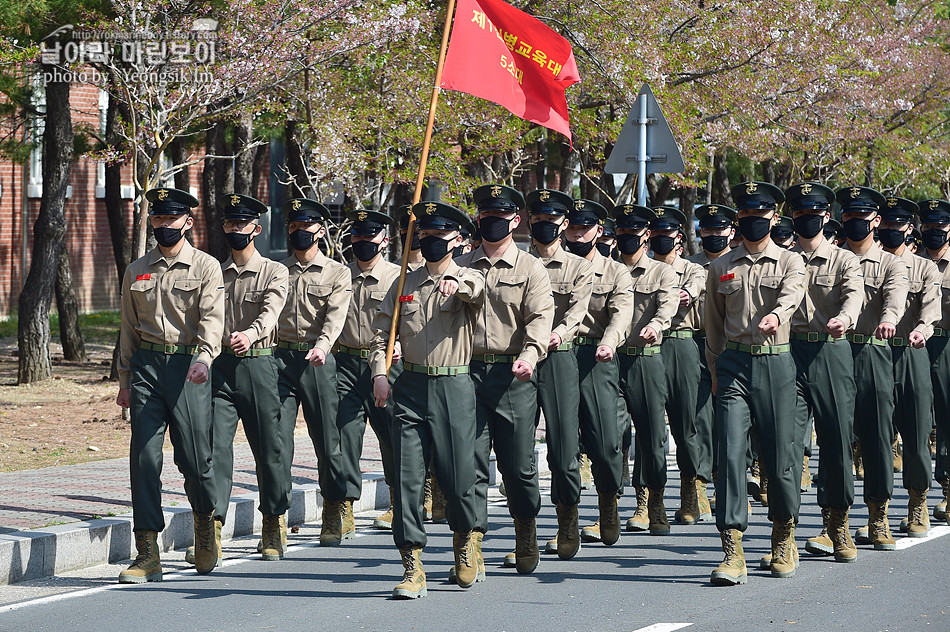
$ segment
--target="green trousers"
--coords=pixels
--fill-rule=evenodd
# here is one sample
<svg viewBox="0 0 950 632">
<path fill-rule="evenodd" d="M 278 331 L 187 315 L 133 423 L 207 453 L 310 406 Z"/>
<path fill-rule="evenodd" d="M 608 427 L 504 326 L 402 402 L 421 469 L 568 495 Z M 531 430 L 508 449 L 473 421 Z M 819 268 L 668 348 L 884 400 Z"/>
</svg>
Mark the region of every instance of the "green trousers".
<svg viewBox="0 0 950 632">
<path fill-rule="evenodd" d="M 934 478 L 941 483 L 945 482 L 950 476 L 950 463 L 948 463 L 948 438 L 950 438 L 950 337 L 932 337 L 927 342 L 927 348 L 931 363 L 930 367 L 934 399 L 934 419 L 937 432 L 937 454 Z"/>
<path fill-rule="evenodd" d="M 535 518 L 540 510 L 540 491 L 537 466 L 535 460 L 535 437 L 538 418 L 538 389 L 536 372 L 529 381 L 522 382 L 513 375 L 511 363 L 486 363 L 474 360 L 471 364 L 471 379 L 475 389 L 475 453 L 477 530 L 487 533 L 488 525 L 487 498 L 491 449 L 495 451 L 497 467 L 505 484 L 509 513 L 514 518 Z"/>
<path fill-rule="evenodd" d="M 232 488 L 233 468 L 233 443 L 238 421 L 242 421 L 246 437 L 255 459 L 259 498 L 259 510 L 264 515 L 283 515 L 288 509 L 292 485 L 290 471 L 291 465 L 284 442 L 285 433 L 280 430 L 281 422 L 277 362 L 273 356 L 239 357 L 223 353 L 214 360 L 213 383 L 213 456 L 216 491 L 215 517 L 223 523 L 226 517 Z"/>
<path fill-rule="evenodd" d="M 668 434 L 665 419 L 665 408 L 667 397 L 666 374 L 661 354 L 651 356 L 620 356 L 620 382 L 622 391 L 632 418 L 635 431 L 633 480 L 636 486 L 653 489 L 664 488 L 667 481 L 666 450 Z"/>
<path fill-rule="evenodd" d="M 336 381 L 336 363 L 332 354 L 327 355 L 325 364 L 320 367 L 313 366 L 306 358 L 307 352 L 278 348 L 276 354 L 279 370 L 278 387 L 281 409 L 281 428 L 284 433 L 285 445 L 293 446 L 293 430 L 295 426 L 298 408 L 302 407 L 309 434 L 318 458 L 318 481 L 323 499 L 331 501 L 343 501 L 346 497 L 346 486 L 339 430 L 336 423 L 338 404 Z M 293 454 L 291 450 L 288 455 L 292 463 Z"/>
<path fill-rule="evenodd" d="M 357 499 L 361 496 L 362 476 L 360 462 L 367 419 L 377 437 L 385 480 L 388 485 L 392 486 L 394 479 L 391 433 L 393 399 L 388 400 L 386 408 L 376 408 L 373 392 L 371 371 L 367 359 L 340 352 L 335 355 L 337 371 L 337 388 L 339 399 L 337 415 L 337 425 L 340 436 L 347 499 Z M 390 372 L 390 380 L 394 380 L 401 372 L 401 362 L 394 362 Z"/>
<path fill-rule="evenodd" d="M 697 477 L 708 483 L 712 480 L 712 430 L 711 415 L 700 415 L 698 403 L 700 390 L 702 386 L 702 362 L 699 349 L 693 339 L 665 338 L 662 342 L 663 363 L 666 370 L 667 392 L 666 410 L 672 435 L 677 446 L 676 457 L 681 476 Z M 704 395 L 708 400 L 709 394 L 707 390 Z"/>
<path fill-rule="evenodd" d="M 537 369 L 539 412 L 544 414 L 548 464 L 551 475 L 551 500 L 556 505 L 573 506 L 579 504 L 581 489 L 579 462 L 579 429 L 578 424 L 579 390 L 577 360 L 572 350 L 549 351 L 547 357 L 539 363 Z"/>
<path fill-rule="evenodd" d="M 619 381 L 619 362 L 616 356 L 610 362 L 598 362 L 595 357 L 596 345 L 577 345 L 574 350 L 578 363 L 580 392 L 579 423 L 581 442 L 590 460 L 594 483 L 599 494 L 618 494 L 622 488 L 622 458 L 621 451 L 622 437 L 618 421 L 618 406 L 620 398 Z"/>
<path fill-rule="evenodd" d="M 716 521 L 718 530 L 735 529 L 745 531 L 748 525 L 748 512 L 746 478 L 746 456 L 753 428 L 758 438 L 760 464 L 769 481 L 769 517 L 774 521 L 797 520 L 800 506 L 800 465 L 796 468 L 799 441 L 795 438 L 795 365 L 790 353 L 758 356 L 726 348 L 717 361 L 717 404 L 718 430 L 715 444 L 719 457 Z"/>
<path fill-rule="evenodd" d="M 894 369 L 894 424 L 902 437 L 903 453 L 902 483 L 905 489 L 922 491 L 929 490 L 932 470 L 928 441 L 934 422 L 933 408 L 934 394 L 931 385 L 930 362 L 926 349 L 915 349 L 911 347 L 891 347 Z"/>
<path fill-rule="evenodd" d="M 894 411 L 894 379 L 893 358 L 890 348 L 875 345 L 851 343 L 856 390 L 854 418 L 854 430 L 856 438 L 860 441 L 864 468 L 864 501 L 883 503 L 891 498 L 893 490 L 893 462 L 892 445 L 894 437 L 893 415 Z"/>
<path fill-rule="evenodd" d="M 397 548 L 424 547 L 427 541 L 423 520 L 423 506 L 425 477 L 430 465 L 446 498 L 446 517 L 452 532 L 466 533 L 476 528 L 475 415 L 475 389 L 468 374 L 433 377 L 404 370 L 393 384 L 394 411 L 391 429 L 394 461 L 394 507 L 393 538 Z"/>
<path fill-rule="evenodd" d="M 165 524 L 162 508 L 162 488 L 163 444 L 167 427 L 170 433 L 175 463 L 184 478 L 184 490 L 194 512 L 207 513 L 214 509 L 216 497 L 214 473 L 212 467 L 212 392 L 211 379 L 201 385 L 185 381 L 194 358 L 184 354 L 169 355 L 139 348 L 131 357 L 131 406 L 130 475 L 134 530 L 163 531 Z"/>
<path fill-rule="evenodd" d="M 854 503 L 853 453 L 855 392 L 854 367 L 850 343 L 843 338 L 836 342 L 812 342 L 797 340 L 791 341 L 791 352 L 796 364 L 796 383 L 799 402 L 797 413 L 798 427 L 801 435 L 810 435 L 807 422 L 810 415 L 814 417 L 814 427 L 821 447 L 817 480 L 817 496 L 820 507 L 845 510 Z"/>
<path fill-rule="evenodd" d="M 717 452 L 714 448 L 714 440 L 716 428 L 715 407 L 715 397 L 712 393 L 711 384 L 711 376 L 705 354 L 706 344 L 706 339 L 704 335 L 696 335 L 693 339 L 697 347 L 699 356 L 700 376 L 697 390 L 696 409 L 696 425 L 698 433 L 708 432 L 708 439 L 703 439 L 710 450 L 710 475 L 718 470 Z M 701 472 L 696 474 L 702 477 Z"/>
</svg>

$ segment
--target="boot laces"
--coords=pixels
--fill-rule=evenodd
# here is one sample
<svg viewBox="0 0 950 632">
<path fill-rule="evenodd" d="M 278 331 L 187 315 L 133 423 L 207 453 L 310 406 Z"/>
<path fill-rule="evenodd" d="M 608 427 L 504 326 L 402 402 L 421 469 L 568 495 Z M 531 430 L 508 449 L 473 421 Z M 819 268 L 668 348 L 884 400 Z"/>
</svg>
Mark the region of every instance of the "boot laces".
<svg viewBox="0 0 950 632">
<path fill-rule="evenodd" d="M 142 535 L 136 535 L 136 542 L 137 554 L 135 559 L 133 562 L 132 567 L 143 567 L 151 555 L 151 540 L 144 534 Z"/>
<path fill-rule="evenodd" d="M 728 534 L 724 533 L 722 538 L 726 561 L 731 561 L 738 558 L 738 552 L 735 540 Z"/>
<path fill-rule="evenodd" d="M 459 560 L 461 565 L 467 566 L 471 565 L 469 563 L 470 550 L 474 547 L 471 547 L 472 540 L 472 536 L 473 535 L 469 534 L 464 537 L 463 544 L 459 553 Z"/>
<path fill-rule="evenodd" d="M 196 529 L 196 549 L 212 549 L 211 542 L 213 536 L 213 526 L 210 528 L 205 527 Z M 201 519 L 202 523 L 206 523 L 210 521 L 210 519 L 205 519 L 202 515 Z"/>
<path fill-rule="evenodd" d="M 519 521 L 519 527 L 517 530 L 517 546 L 518 550 L 525 551 L 531 547 L 532 536 L 531 531 L 526 523 Z"/>
<path fill-rule="evenodd" d="M 925 503 L 921 493 L 915 491 L 915 497 L 911 500 L 913 500 L 910 513 L 910 522 L 915 523 L 922 523 L 924 520 L 924 515 Z"/>
</svg>

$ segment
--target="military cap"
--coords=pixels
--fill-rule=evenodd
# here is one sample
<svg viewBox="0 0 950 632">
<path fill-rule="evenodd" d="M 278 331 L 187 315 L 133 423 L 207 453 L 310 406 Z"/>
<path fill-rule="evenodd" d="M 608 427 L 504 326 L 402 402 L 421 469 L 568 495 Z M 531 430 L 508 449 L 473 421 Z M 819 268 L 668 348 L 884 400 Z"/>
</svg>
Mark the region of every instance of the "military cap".
<svg viewBox="0 0 950 632">
<path fill-rule="evenodd" d="M 915 244 L 919 247 L 922 246 L 922 236 L 920 230 L 916 228 L 913 228 L 910 234 L 907 235 L 905 239 L 905 245 L 911 246 L 909 245 Z"/>
<path fill-rule="evenodd" d="M 562 215 L 567 214 L 569 210 L 573 208 L 573 199 L 568 195 L 560 191 L 545 189 L 540 189 L 530 192 L 526 197 L 526 204 L 530 213 L 539 214 Z"/>
<path fill-rule="evenodd" d="M 145 199 L 150 202 L 149 215 L 176 215 L 189 213 L 191 209 L 196 207 L 200 204 L 195 197 L 184 191 L 172 188 L 158 188 L 149 190 L 145 194 Z"/>
<path fill-rule="evenodd" d="M 835 201 L 835 192 L 828 187 L 817 183 L 807 182 L 794 185 L 785 190 L 786 209 L 790 212 L 797 210 L 829 210 Z"/>
<path fill-rule="evenodd" d="M 598 203 L 589 200 L 581 199 L 573 200 L 573 207 L 567 215 L 569 224 L 576 225 L 602 225 L 607 216 L 607 212 L 605 208 Z"/>
<path fill-rule="evenodd" d="M 404 231 L 407 229 L 410 215 L 410 204 L 404 204 L 397 207 L 394 212 L 394 219 L 400 229 Z"/>
<path fill-rule="evenodd" d="M 622 205 L 614 206 L 611 211 L 611 215 L 615 220 L 617 228 L 634 229 L 643 229 L 648 227 L 655 215 L 650 208 L 633 204 Z"/>
<path fill-rule="evenodd" d="M 614 218 L 609 216 L 604 219 L 604 227 L 603 236 L 616 236 L 616 222 Z"/>
<path fill-rule="evenodd" d="M 823 233 L 826 238 L 837 237 L 843 230 L 843 226 L 837 219 L 829 218 L 823 228 Z"/>
<path fill-rule="evenodd" d="M 932 199 L 917 203 L 918 213 L 921 223 L 944 224 L 950 223 L 950 203 L 944 200 Z"/>
<path fill-rule="evenodd" d="M 469 217 L 466 217 L 466 222 L 461 227 L 460 231 L 465 239 L 472 239 L 477 230 L 476 225 Z"/>
<path fill-rule="evenodd" d="M 466 213 L 450 205 L 439 202 L 419 202 L 412 207 L 412 212 L 415 217 L 417 229 L 452 230 L 459 230 L 471 221 Z"/>
<path fill-rule="evenodd" d="M 739 184 L 730 190 L 738 210 L 776 209 L 785 198 L 784 194 L 781 189 L 769 183 L 752 181 Z"/>
<path fill-rule="evenodd" d="M 507 186 L 498 184 L 479 186 L 473 193 L 473 197 L 478 210 L 490 210 L 517 211 L 525 207 L 525 197 L 517 190 Z"/>
<path fill-rule="evenodd" d="M 353 222 L 351 229 L 351 234 L 356 235 L 375 235 L 387 226 L 393 224 L 392 218 L 388 215 L 379 211 L 367 210 L 351 210 L 346 213 L 345 217 Z"/>
<path fill-rule="evenodd" d="M 655 218 L 650 222 L 650 228 L 656 230 L 675 230 L 686 224 L 688 220 L 685 215 L 680 209 L 669 206 L 659 206 L 652 209 Z"/>
<path fill-rule="evenodd" d="M 883 219 L 887 221 L 900 222 L 911 222 L 918 209 L 917 204 L 910 200 L 898 197 L 887 197 L 879 212 Z"/>
<path fill-rule="evenodd" d="M 282 211 L 286 216 L 288 222 L 300 221 L 303 222 L 323 222 L 330 218 L 330 212 L 324 205 L 314 200 L 303 198 L 296 198 L 286 201 L 282 206 Z"/>
<path fill-rule="evenodd" d="M 720 205 L 708 204 L 700 206 L 695 209 L 695 214 L 698 219 L 701 228 L 724 228 L 731 227 L 736 215 L 736 211 L 730 207 Z"/>
<path fill-rule="evenodd" d="M 253 197 L 237 194 L 231 194 L 224 197 L 224 203 L 223 214 L 226 219 L 257 219 L 262 215 L 268 212 L 268 207 L 262 202 Z"/>
<path fill-rule="evenodd" d="M 795 233 L 794 228 L 794 224 L 791 218 L 783 215 L 779 217 L 777 224 L 772 228 L 771 233 L 772 238 L 778 240 L 785 240 L 794 237 Z"/>
<path fill-rule="evenodd" d="M 836 201 L 840 204 L 842 214 L 851 212 L 864 213 L 879 211 L 886 203 L 884 196 L 875 190 L 867 187 L 855 186 L 839 189 L 836 193 Z"/>
</svg>

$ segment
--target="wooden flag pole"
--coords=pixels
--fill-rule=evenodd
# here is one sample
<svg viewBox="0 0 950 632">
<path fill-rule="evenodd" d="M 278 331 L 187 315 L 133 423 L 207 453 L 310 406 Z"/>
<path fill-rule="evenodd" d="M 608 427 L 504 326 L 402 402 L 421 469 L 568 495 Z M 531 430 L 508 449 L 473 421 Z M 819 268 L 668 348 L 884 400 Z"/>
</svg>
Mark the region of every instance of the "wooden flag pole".
<svg viewBox="0 0 950 632">
<path fill-rule="evenodd" d="M 428 119 L 423 144 L 412 203 L 412 207 L 420 201 L 434 123 L 444 64 L 455 7 L 455 0 L 449 0 L 447 9 L 435 78 L 430 104 Z M 397 298 L 394 308 L 391 327 L 386 352 L 386 372 L 387 378 L 391 368 L 400 310 L 398 299 L 403 293 L 409 257 L 415 225 L 415 220 L 410 207 L 409 218 L 400 273 L 397 284 Z"/>
</svg>

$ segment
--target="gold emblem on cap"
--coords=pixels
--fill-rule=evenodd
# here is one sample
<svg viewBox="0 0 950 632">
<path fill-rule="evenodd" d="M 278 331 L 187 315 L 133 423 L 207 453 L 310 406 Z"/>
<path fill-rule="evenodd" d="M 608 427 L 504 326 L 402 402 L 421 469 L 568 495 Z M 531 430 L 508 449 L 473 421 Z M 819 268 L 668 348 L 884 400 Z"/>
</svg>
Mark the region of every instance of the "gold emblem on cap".
<svg viewBox="0 0 950 632">
<path fill-rule="evenodd" d="M 750 194 L 754 193 L 757 189 L 758 187 L 757 183 L 753 182 L 749 182 L 746 186 L 746 194 Z"/>
<path fill-rule="evenodd" d="M 937 200 L 931 200 L 929 203 L 929 209 L 932 210 L 936 210 L 939 206 L 939 201 Z"/>
<path fill-rule="evenodd" d="M 812 186 L 810 183 L 806 183 L 801 186 L 800 190 L 802 195 L 806 195 L 810 193 L 812 190 Z"/>
<path fill-rule="evenodd" d="M 660 217 L 664 215 L 665 211 L 662 209 L 655 209 L 655 215 L 658 217 Z"/>
<path fill-rule="evenodd" d="M 300 200 L 294 200 L 291 205 L 293 210 L 298 210 L 301 208 L 302 204 Z"/>
<path fill-rule="evenodd" d="M 157 193 L 157 197 L 159 200 L 163 200 L 167 199 L 169 193 L 168 190 L 164 189 L 160 189 Z"/>
<path fill-rule="evenodd" d="M 897 198 L 888 198 L 887 201 L 887 206 L 890 208 L 894 208 L 896 207 L 898 203 Z"/>
<path fill-rule="evenodd" d="M 539 200 L 543 202 L 547 201 L 550 197 L 550 192 L 546 190 L 543 190 L 539 192 Z"/>
<path fill-rule="evenodd" d="M 625 215 L 629 215 L 633 213 L 634 209 L 633 205 L 626 205 L 622 208 L 624 209 L 624 213 Z"/>
<path fill-rule="evenodd" d="M 710 206 L 707 210 L 707 214 L 710 215 L 714 215 L 718 213 L 718 207 L 714 206 Z"/>
<path fill-rule="evenodd" d="M 575 210 L 579 211 L 583 209 L 585 205 L 585 201 L 583 200 L 575 200 L 574 205 Z"/>
<path fill-rule="evenodd" d="M 368 213 L 364 211 L 359 211 L 357 214 L 357 219 L 360 221 L 364 221 L 368 218 Z"/>
<path fill-rule="evenodd" d="M 232 195 L 230 198 L 232 207 L 233 206 L 238 206 L 240 202 L 240 197 L 237 195 Z"/>
<path fill-rule="evenodd" d="M 436 209 L 436 204 L 431 202 L 425 205 L 425 210 L 426 214 L 431 215 L 435 213 Z"/>
<path fill-rule="evenodd" d="M 861 191 L 860 187 L 855 186 L 850 189 L 850 194 L 851 198 L 856 198 L 860 195 Z"/>
<path fill-rule="evenodd" d="M 491 186 L 490 190 L 492 197 L 497 197 L 501 196 L 502 191 L 502 187 L 498 185 L 494 185 L 492 186 Z"/>
</svg>

